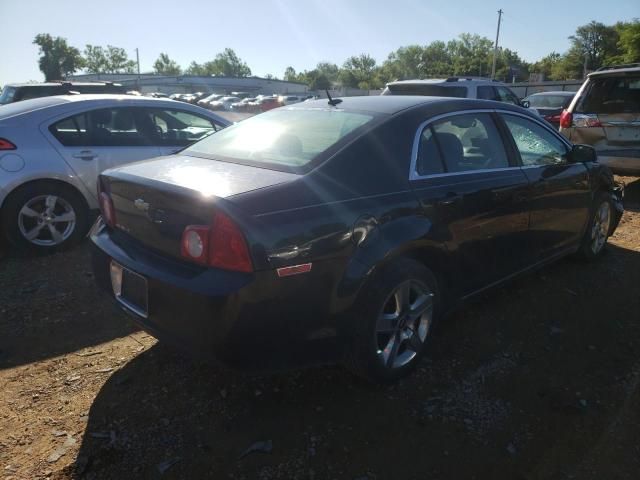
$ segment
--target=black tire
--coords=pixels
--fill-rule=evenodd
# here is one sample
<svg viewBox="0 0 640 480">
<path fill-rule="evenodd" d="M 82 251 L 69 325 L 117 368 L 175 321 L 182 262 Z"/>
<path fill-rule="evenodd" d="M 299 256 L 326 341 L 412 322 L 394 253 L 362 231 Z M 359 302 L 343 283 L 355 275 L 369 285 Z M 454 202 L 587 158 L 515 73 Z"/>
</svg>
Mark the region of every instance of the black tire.
<svg viewBox="0 0 640 480">
<path fill-rule="evenodd" d="M 85 200 L 73 187 L 60 183 L 45 181 L 40 181 L 27 184 L 20 187 L 10 194 L 3 206 L 1 214 L 2 226 L 8 240 L 16 249 L 36 253 L 48 253 L 66 249 L 76 244 L 83 239 L 89 228 L 89 210 Z M 30 202 L 33 207 L 31 211 L 45 215 L 45 219 L 38 217 L 29 217 L 20 213 Z M 38 237 L 30 241 L 22 231 L 29 233 L 35 226 L 39 226 L 44 222 Z M 75 223 L 57 221 L 70 211 L 74 213 Z M 50 208 L 46 204 L 48 197 L 55 197 L 55 202 Z M 48 222 L 58 231 L 58 240 L 54 239 L 54 235 Z M 51 209 L 49 214 L 43 213 L 46 209 Z M 39 209 L 41 205 L 43 212 Z"/>
<path fill-rule="evenodd" d="M 607 241 L 612 229 L 614 214 L 614 206 L 609 195 L 603 192 L 599 192 L 596 196 L 594 201 L 590 219 L 580 247 L 579 253 L 582 258 L 589 261 L 594 260 L 602 255 L 606 249 Z M 606 226 L 602 226 L 601 209 L 606 208 L 608 208 L 608 218 Z M 602 228 L 596 229 L 596 223 Z"/>
<path fill-rule="evenodd" d="M 359 299 L 354 316 L 354 328 L 352 349 L 349 353 L 348 367 L 358 375 L 374 383 L 391 383 L 407 375 L 415 369 L 426 350 L 438 318 L 440 307 L 440 295 L 436 278 L 432 272 L 421 263 L 407 258 L 400 258 L 385 266 L 377 273 Z M 385 353 L 387 349 L 382 349 L 386 339 L 385 334 L 379 333 L 378 328 L 384 309 L 389 307 L 389 301 L 396 302 L 394 292 L 407 282 L 430 293 L 431 311 L 426 335 L 419 349 L 407 349 L 407 358 L 412 353 L 416 354 L 405 364 L 391 366 L 385 362 Z M 416 329 L 410 329 L 415 335 Z"/>
</svg>

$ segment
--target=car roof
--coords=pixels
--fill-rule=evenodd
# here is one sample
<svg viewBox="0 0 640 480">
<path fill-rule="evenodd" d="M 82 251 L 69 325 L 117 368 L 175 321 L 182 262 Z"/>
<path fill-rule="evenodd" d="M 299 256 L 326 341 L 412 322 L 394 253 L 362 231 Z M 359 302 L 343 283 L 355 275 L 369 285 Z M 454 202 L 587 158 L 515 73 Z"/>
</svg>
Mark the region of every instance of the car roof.
<svg viewBox="0 0 640 480">
<path fill-rule="evenodd" d="M 61 87 L 70 86 L 112 86 L 121 87 L 122 85 L 118 83 L 110 82 L 72 82 L 63 81 L 59 82 L 53 82 L 31 83 L 14 83 L 5 85 L 5 87 L 44 87 L 57 86 Z"/>
<path fill-rule="evenodd" d="M 530 97 L 533 96 L 554 95 L 555 96 L 561 95 L 564 96 L 573 96 L 578 92 L 564 91 L 546 91 L 544 92 L 539 92 L 529 95 Z"/>
<path fill-rule="evenodd" d="M 605 76 L 609 76 L 622 75 L 632 73 L 636 73 L 636 74 L 640 73 L 640 67 L 615 68 L 611 67 L 612 68 L 607 68 L 590 73 L 587 77 Z"/>
<path fill-rule="evenodd" d="M 387 86 L 392 85 L 410 84 L 415 85 L 423 84 L 432 85 L 434 84 L 452 86 L 459 86 L 467 84 L 500 85 L 504 83 L 485 78 L 463 77 L 448 77 L 450 78 L 426 79 L 422 79 L 400 80 L 387 83 Z"/>
<path fill-rule="evenodd" d="M 392 115 L 408 109 L 424 105 L 431 104 L 435 105 L 447 102 L 455 102 L 456 106 L 463 105 L 467 108 L 498 108 L 505 109 L 524 110 L 519 107 L 513 107 L 507 103 L 484 100 L 429 96 L 382 95 L 374 96 L 340 97 L 341 102 L 334 107 L 340 110 L 365 111 L 381 114 L 388 114 Z M 293 109 L 306 109 L 321 108 L 326 109 L 330 107 L 326 98 L 295 104 L 284 108 Z"/>
<path fill-rule="evenodd" d="M 111 100 L 114 101 L 124 101 L 137 104 L 146 103 L 153 105 L 179 104 L 186 107 L 183 103 L 165 98 L 157 98 L 134 95 L 120 94 L 70 94 L 66 95 L 62 95 L 42 97 L 10 103 L 0 106 L 0 119 L 4 119 L 40 110 L 65 104 L 69 105 L 74 104 L 80 104 L 86 102 L 93 102 L 98 103 Z"/>
</svg>

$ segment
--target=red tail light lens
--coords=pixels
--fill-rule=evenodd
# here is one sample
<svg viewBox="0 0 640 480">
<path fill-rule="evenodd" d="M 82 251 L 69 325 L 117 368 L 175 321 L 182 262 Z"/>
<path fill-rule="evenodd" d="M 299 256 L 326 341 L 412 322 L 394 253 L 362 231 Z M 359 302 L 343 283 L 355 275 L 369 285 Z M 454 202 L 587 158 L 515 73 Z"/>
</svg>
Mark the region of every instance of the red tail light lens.
<svg viewBox="0 0 640 480">
<path fill-rule="evenodd" d="M 0 151 L 5 150 L 14 150 L 17 148 L 16 145 L 11 142 L 10 141 L 3 138 L 0 138 Z"/>
<path fill-rule="evenodd" d="M 254 271 L 250 257 L 248 246 L 243 234 L 236 224 L 229 216 L 222 212 L 216 212 L 211 226 L 190 225 L 186 227 L 182 235 L 181 250 L 182 256 L 197 263 L 232 271 L 249 272 Z"/>
<path fill-rule="evenodd" d="M 108 188 L 106 188 L 101 178 L 98 181 L 98 194 L 99 206 L 101 213 L 102 217 L 105 222 L 109 227 L 114 228 L 116 224 L 116 220 L 115 211 L 112 199 Z"/>
<path fill-rule="evenodd" d="M 563 110 L 563 111 L 560 116 L 560 127 L 563 128 L 570 128 L 572 125 L 572 113 L 567 110 Z"/>
</svg>

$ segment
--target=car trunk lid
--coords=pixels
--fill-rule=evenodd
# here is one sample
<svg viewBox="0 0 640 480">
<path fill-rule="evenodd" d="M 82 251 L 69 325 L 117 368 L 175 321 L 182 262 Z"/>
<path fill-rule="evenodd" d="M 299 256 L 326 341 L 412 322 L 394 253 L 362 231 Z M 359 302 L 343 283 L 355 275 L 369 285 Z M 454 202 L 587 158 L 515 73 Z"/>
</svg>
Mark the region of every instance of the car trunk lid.
<svg viewBox="0 0 640 480">
<path fill-rule="evenodd" d="M 181 155 L 175 155 L 136 163 L 106 171 L 101 177 L 102 189 L 110 193 L 115 213 L 115 228 L 119 236 L 127 237 L 155 250 L 177 258 L 181 256 L 180 241 L 185 228 L 189 225 L 210 225 L 216 208 L 222 208 L 246 229 L 246 224 L 242 218 L 242 213 L 232 200 L 233 196 L 293 180 L 300 175 Z"/>
</svg>

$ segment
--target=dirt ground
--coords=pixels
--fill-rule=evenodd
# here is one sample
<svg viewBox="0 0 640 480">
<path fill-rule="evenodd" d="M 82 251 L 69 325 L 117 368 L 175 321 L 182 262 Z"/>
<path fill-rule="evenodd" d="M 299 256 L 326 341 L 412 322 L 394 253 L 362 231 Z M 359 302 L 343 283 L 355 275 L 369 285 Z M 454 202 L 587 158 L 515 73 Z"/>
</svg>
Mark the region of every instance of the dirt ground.
<svg viewBox="0 0 640 480">
<path fill-rule="evenodd" d="M 36 258 L 20 258 L 10 254 L 0 262 L 0 479 L 134 478 L 291 479 L 638 479 L 640 465 L 640 180 L 627 179 L 626 213 L 603 258 L 589 265 L 570 258 L 504 286 L 449 317 L 437 334 L 432 351 L 414 375 L 392 387 L 371 387 L 337 366 L 268 375 L 249 375 L 195 363 L 179 356 L 131 326 L 130 321 L 93 287 L 87 243 L 68 253 Z"/>
</svg>

